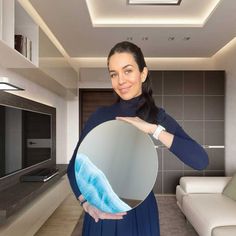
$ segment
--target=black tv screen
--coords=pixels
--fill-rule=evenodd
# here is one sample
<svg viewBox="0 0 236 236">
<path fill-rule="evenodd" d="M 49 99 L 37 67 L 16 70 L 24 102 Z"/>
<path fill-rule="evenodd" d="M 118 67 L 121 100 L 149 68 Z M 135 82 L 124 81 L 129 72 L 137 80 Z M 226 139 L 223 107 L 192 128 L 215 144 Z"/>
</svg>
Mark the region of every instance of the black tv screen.
<svg viewBox="0 0 236 236">
<path fill-rule="evenodd" d="M 51 115 L 38 112 L 21 109 L 4 105 L 0 105 L 0 177 L 2 177 L 17 171 L 37 164 L 46 161 L 52 157 L 52 136 Z"/>
</svg>

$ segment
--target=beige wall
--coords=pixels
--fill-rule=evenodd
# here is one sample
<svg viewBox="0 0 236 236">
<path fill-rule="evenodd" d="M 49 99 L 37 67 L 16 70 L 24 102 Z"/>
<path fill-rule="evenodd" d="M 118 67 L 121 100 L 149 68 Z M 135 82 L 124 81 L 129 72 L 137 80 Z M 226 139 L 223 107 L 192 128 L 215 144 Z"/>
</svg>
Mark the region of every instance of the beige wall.
<svg viewBox="0 0 236 236">
<path fill-rule="evenodd" d="M 230 175 L 236 172 L 236 147 L 235 143 L 236 137 L 236 38 L 233 41 L 220 51 L 213 57 L 214 62 L 217 69 L 221 69 L 226 71 L 226 80 L 225 115 L 225 159 L 226 175 Z"/>
</svg>

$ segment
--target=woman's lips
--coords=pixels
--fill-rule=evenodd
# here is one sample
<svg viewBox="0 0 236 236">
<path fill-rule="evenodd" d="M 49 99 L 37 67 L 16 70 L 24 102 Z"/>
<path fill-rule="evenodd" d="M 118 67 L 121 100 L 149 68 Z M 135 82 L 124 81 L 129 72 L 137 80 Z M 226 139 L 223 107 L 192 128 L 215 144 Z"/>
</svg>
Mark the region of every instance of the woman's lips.
<svg viewBox="0 0 236 236">
<path fill-rule="evenodd" d="M 121 88 L 119 89 L 120 93 L 124 94 L 128 92 L 129 92 L 131 86 L 123 88 Z"/>
</svg>

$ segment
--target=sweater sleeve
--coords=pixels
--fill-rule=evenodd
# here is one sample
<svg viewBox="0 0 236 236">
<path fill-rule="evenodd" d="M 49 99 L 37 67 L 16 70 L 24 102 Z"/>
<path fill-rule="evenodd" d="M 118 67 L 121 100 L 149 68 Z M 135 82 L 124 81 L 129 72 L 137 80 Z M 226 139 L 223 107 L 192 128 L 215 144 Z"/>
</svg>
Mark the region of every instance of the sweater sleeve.
<svg viewBox="0 0 236 236">
<path fill-rule="evenodd" d="M 78 142 L 76 146 L 71 159 L 68 166 L 67 171 L 67 175 L 72 189 L 77 199 L 81 194 L 81 192 L 78 186 L 76 181 L 74 168 L 75 162 L 76 157 L 78 149 L 81 143 L 85 137 L 92 129 L 98 125 L 103 122 L 102 119 L 101 113 L 101 109 L 99 109 L 93 113 L 88 120 L 85 125 L 83 130 L 82 131 Z"/>
<path fill-rule="evenodd" d="M 75 149 L 71 159 L 68 166 L 67 170 L 67 174 L 69 181 L 69 182 L 74 193 L 77 199 L 81 194 L 81 193 L 77 185 L 75 177 L 74 167 L 76 154 L 78 149 L 79 145 L 80 142 L 78 142 Z"/>
<path fill-rule="evenodd" d="M 197 170 L 201 170 L 206 168 L 207 167 L 209 162 L 207 153 L 206 152 L 200 144 L 199 144 L 188 135 L 177 122 L 177 121 L 167 114 L 165 112 L 163 109 L 160 109 L 160 114 L 157 116 L 159 117 L 158 121 L 161 125 L 165 127 L 167 131 L 168 132 L 174 135 L 173 143 L 172 144 L 169 150 L 174 154 L 182 161 L 187 165 Z"/>
</svg>

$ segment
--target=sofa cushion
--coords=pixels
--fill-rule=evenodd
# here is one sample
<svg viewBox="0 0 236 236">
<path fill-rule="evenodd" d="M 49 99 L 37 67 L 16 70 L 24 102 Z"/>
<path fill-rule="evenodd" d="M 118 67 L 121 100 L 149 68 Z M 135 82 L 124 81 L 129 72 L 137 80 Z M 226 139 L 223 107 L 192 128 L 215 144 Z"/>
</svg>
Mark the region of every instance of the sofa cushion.
<svg viewBox="0 0 236 236">
<path fill-rule="evenodd" d="M 236 234 L 236 226 L 222 226 L 214 228 L 212 232 L 212 236 L 235 236 Z"/>
<path fill-rule="evenodd" d="M 231 179 L 231 177 L 181 177 L 180 180 L 180 185 L 184 192 L 189 193 L 222 193 L 225 187 Z"/>
<path fill-rule="evenodd" d="M 211 236 L 211 232 L 213 228 L 220 226 L 232 225 L 236 225 L 236 202 L 227 197 L 220 193 L 215 194 L 195 194 L 185 195 L 183 199 L 183 211 L 189 221 L 193 226 L 200 236 Z"/>
<path fill-rule="evenodd" d="M 177 204 L 178 202 L 181 207 L 182 205 L 182 200 L 183 198 L 186 194 L 180 186 L 179 184 L 176 188 L 176 194 Z"/>
<path fill-rule="evenodd" d="M 226 186 L 223 191 L 223 194 L 228 197 L 235 201 L 236 201 L 236 172 L 233 177 Z"/>
</svg>

